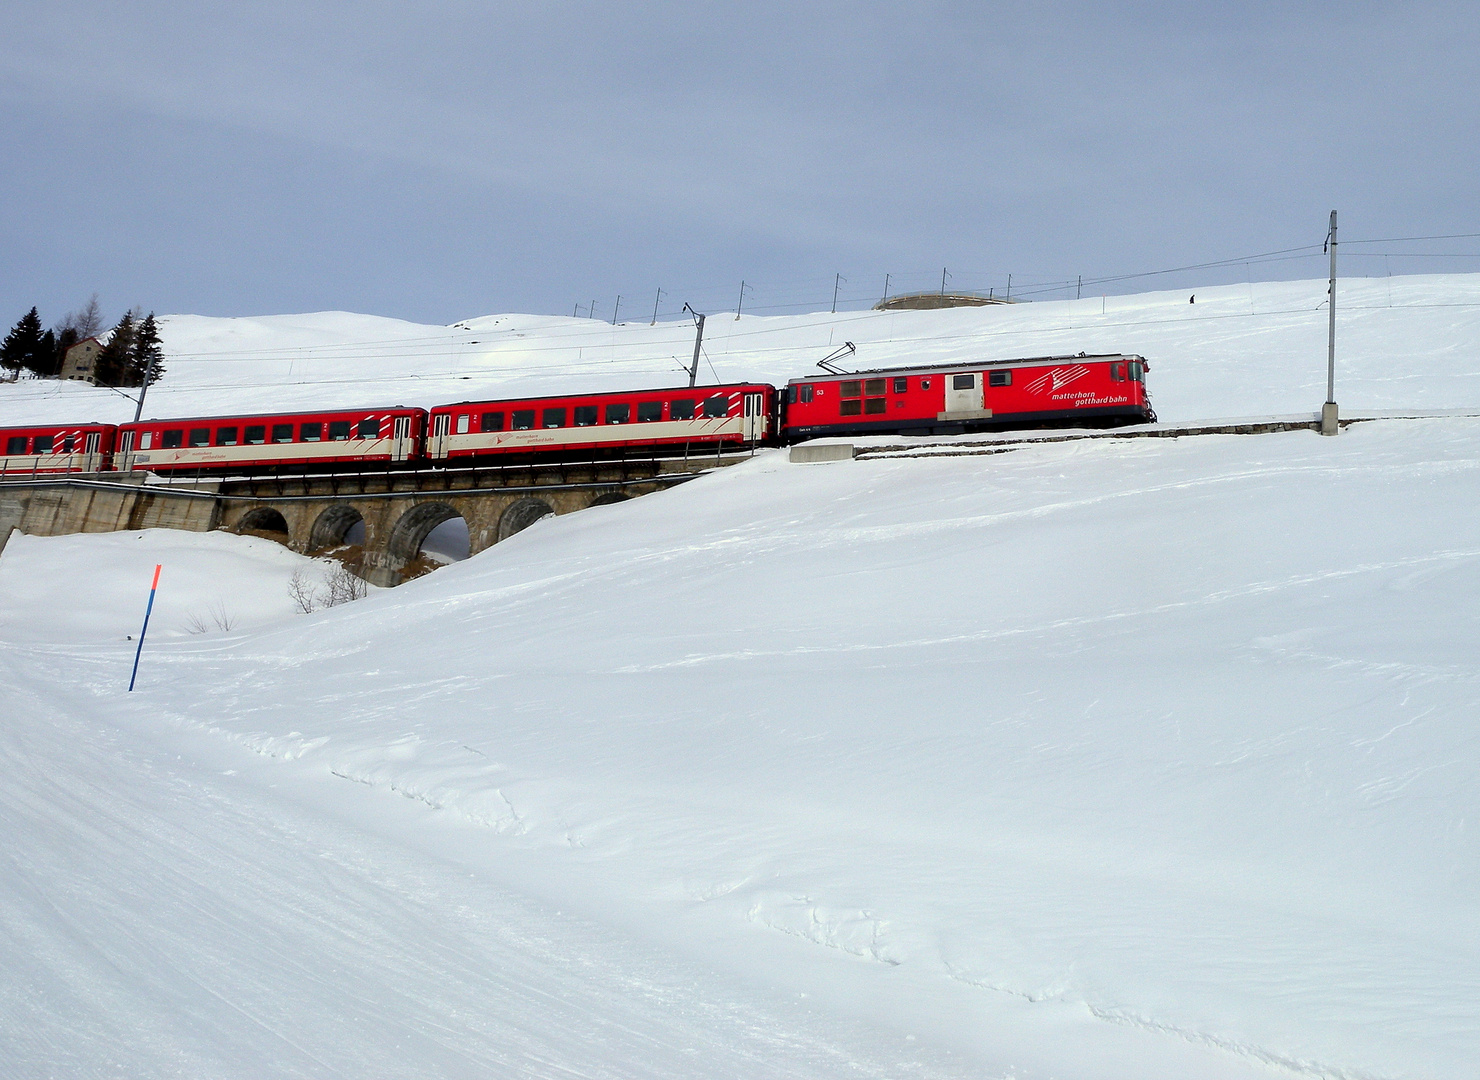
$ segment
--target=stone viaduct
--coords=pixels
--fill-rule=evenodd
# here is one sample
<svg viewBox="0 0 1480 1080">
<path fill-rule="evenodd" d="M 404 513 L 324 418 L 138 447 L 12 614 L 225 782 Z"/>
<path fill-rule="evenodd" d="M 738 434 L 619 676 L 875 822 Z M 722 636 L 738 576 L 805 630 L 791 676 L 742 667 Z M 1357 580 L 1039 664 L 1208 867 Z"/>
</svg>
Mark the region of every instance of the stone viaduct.
<svg viewBox="0 0 1480 1080">
<path fill-rule="evenodd" d="M 271 537 L 304 554 L 334 550 L 363 529 L 359 555 L 348 564 L 373 585 L 394 586 L 418 574 L 421 545 L 436 526 L 459 516 L 467 523 L 470 556 L 548 516 L 624 500 L 693 479 L 704 471 L 698 462 L 680 459 L 647 459 L 639 461 L 346 474 L 164 482 L 147 473 L 110 473 L 0 481 L 0 551 L 14 528 L 33 536 L 165 527 L 197 531 L 222 529 Z M 742 457 L 705 458 L 703 466 L 734 464 Z"/>
</svg>

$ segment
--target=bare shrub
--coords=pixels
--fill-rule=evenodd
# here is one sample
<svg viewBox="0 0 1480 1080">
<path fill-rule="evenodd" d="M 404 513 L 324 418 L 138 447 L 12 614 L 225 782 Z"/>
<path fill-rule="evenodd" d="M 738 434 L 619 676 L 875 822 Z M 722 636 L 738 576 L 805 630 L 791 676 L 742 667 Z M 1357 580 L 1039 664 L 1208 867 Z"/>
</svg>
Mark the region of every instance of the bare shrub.
<svg viewBox="0 0 1480 1080">
<path fill-rule="evenodd" d="M 223 601 L 218 600 L 211 604 L 205 614 L 193 613 L 186 617 L 185 628 L 190 634 L 201 634 L 210 632 L 213 628 L 220 631 L 229 631 L 234 627 L 236 619 L 227 609 Z"/>
<path fill-rule="evenodd" d="M 316 589 L 301 569 L 295 570 L 288 585 L 288 591 L 296 606 L 301 613 L 310 613 L 318 608 L 320 599 Z"/>
<path fill-rule="evenodd" d="M 341 564 L 337 566 L 326 575 L 325 582 L 327 589 L 325 606 L 331 607 L 361 599 L 368 594 L 368 583 L 356 575 L 347 567 Z"/>
</svg>

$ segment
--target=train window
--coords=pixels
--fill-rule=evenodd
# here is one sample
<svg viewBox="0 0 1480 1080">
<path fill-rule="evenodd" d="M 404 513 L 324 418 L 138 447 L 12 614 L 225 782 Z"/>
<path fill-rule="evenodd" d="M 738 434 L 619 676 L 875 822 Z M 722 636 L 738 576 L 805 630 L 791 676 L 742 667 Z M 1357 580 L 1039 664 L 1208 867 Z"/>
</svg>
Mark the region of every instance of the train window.
<svg viewBox="0 0 1480 1080">
<path fill-rule="evenodd" d="M 481 417 L 480 430 L 485 433 L 502 431 L 504 423 L 504 412 L 484 412 Z"/>
<path fill-rule="evenodd" d="M 886 379 L 879 378 L 866 380 L 864 390 L 866 396 L 878 396 L 886 393 Z"/>
<path fill-rule="evenodd" d="M 605 423 L 610 424 L 624 424 L 630 422 L 631 412 L 631 405 L 626 403 L 613 403 L 605 405 Z"/>
<path fill-rule="evenodd" d="M 248 445 L 263 445 L 266 441 L 266 429 L 265 425 L 250 425 L 245 427 L 244 432 L 244 443 Z"/>
<path fill-rule="evenodd" d="M 75 437 L 69 434 L 63 437 L 61 452 L 66 453 L 72 453 L 75 449 Z"/>
<path fill-rule="evenodd" d="M 800 400 L 804 403 L 811 403 L 814 399 L 814 387 L 810 384 L 803 384 L 800 389 Z"/>
<path fill-rule="evenodd" d="M 1144 364 L 1139 361 L 1131 361 L 1129 368 L 1129 376 L 1131 381 L 1144 382 Z"/>
<path fill-rule="evenodd" d="M 988 373 L 988 380 L 989 386 L 1009 386 L 1012 382 L 1012 372 L 1009 370 L 993 371 Z"/>
<path fill-rule="evenodd" d="M 1126 377 L 1126 365 L 1122 362 L 1118 362 L 1110 364 L 1110 377 L 1112 381 L 1125 381 Z"/>
<path fill-rule="evenodd" d="M 188 443 L 190 447 L 204 447 L 210 445 L 210 429 L 206 428 L 199 429 L 189 429 Z"/>
<path fill-rule="evenodd" d="M 862 390 L 862 385 L 861 381 L 843 381 L 840 386 L 840 392 L 842 397 L 847 398 L 856 398 L 861 396 Z"/>
<path fill-rule="evenodd" d="M 576 406 L 573 411 L 574 426 L 593 426 L 597 424 L 599 410 L 597 406 Z"/>
<path fill-rule="evenodd" d="M 224 426 L 217 429 L 216 436 L 215 445 L 220 446 L 232 446 L 237 445 L 238 439 L 238 428 L 235 426 Z"/>
<path fill-rule="evenodd" d="M 512 413 L 512 430 L 528 430 L 533 429 L 535 418 L 535 410 L 514 410 Z"/>
<path fill-rule="evenodd" d="M 566 408 L 545 408 L 542 414 L 542 427 L 547 429 L 562 428 L 566 426 Z"/>
<path fill-rule="evenodd" d="M 653 422 L 662 420 L 662 403 L 655 401 L 639 402 L 637 418 L 639 422 Z"/>
<path fill-rule="evenodd" d="M 908 377 L 895 377 L 893 380 L 893 392 L 896 394 L 903 394 L 907 392 L 908 388 Z"/>
<path fill-rule="evenodd" d="M 976 384 L 976 376 L 973 374 L 957 374 L 952 376 L 952 387 L 956 390 L 966 390 L 973 389 Z"/>
<path fill-rule="evenodd" d="M 682 399 L 672 401 L 669 408 L 671 420 L 693 420 L 695 413 L 695 407 L 696 403 L 694 399 Z"/>
<path fill-rule="evenodd" d="M 173 449 L 180 448 L 182 444 L 183 430 L 179 429 L 163 431 L 161 447 L 165 449 Z"/>
<path fill-rule="evenodd" d="M 146 450 L 152 448 L 153 436 L 153 432 L 146 432 L 141 433 L 139 443 L 139 449 Z"/>
<path fill-rule="evenodd" d="M 346 441 L 350 438 L 351 428 L 351 423 L 348 421 L 331 421 L 328 428 L 330 441 Z"/>
<path fill-rule="evenodd" d="M 727 397 L 718 395 L 703 400 L 703 413 L 706 418 L 725 418 L 728 414 L 729 403 Z"/>
<path fill-rule="evenodd" d="M 286 424 L 276 424 L 272 425 L 272 437 L 271 441 L 276 444 L 291 443 L 293 440 L 293 428 L 291 423 Z"/>
<path fill-rule="evenodd" d="M 6 452 L 10 455 L 25 455 L 28 439 L 26 436 L 10 436 L 7 441 L 7 447 Z"/>
<path fill-rule="evenodd" d="M 53 436 L 49 435 L 38 435 L 33 438 L 32 454 L 48 454 L 53 452 Z"/>
<path fill-rule="evenodd" d="M 881 414 L 886 412 L 886 399 L 881 397 L 879 398 L 870 398 L 865 400 L 865 414 Z"/>
<path fill-rule="evenodd" d="M 317 442 L 322 440 L 322 433 L 323 427 L 322 423 L 316 422 L 312 423 L 303 423 L 300 427 L 300 441 L 305 442 Z"/>
<path fill-rule="evenodd" d="M 862 408 L 862 401 L 857 399 L 840 401 L 840 409 L 839 411 L 841 416 L 856 416 L 861 414 Z"/>
<path fill-rule="evenodd" d="M 375 418 L 367 418 L 359 421 L 357 429 L 357 437 L 361 439 L 375 439 L 379 437 L 379 421 Z"/>
<path fill-rule="evenodd" d="M 931 387 L 931 380 L 927 377 L 921 379 L 920 385 L 922 390 L 929 390 Z"/>
<path fill-rule="evenodd" d="M 471 414 L 459 414 L 456 418 L 456 425 L 455 429 L 457 434 L 466 434 L 470 431 L 471 418 Z"/>
</svg>

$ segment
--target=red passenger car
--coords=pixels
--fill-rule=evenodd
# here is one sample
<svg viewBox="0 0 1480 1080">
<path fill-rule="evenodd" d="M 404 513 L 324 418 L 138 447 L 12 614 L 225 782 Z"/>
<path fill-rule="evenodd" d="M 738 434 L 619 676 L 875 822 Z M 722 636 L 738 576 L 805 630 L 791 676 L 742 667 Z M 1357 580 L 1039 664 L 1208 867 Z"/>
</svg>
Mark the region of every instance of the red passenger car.
<svg viewBox="0 0 1480 1080">
<path fill-rule="evenodd" d="M 958 434 L 965 431 L 1051 423 L 1095 425 L 1154 421 L 1155 417 L 1145 390 L 1145 361 L 1137 355 L 1075 356 L 1009 360 L 879 370 L 792 380 L 787 386 L 784 438 L 788 443 L 823 436 L 886 433 Z"/>
<path fill-rule="evenodd" d="M 431 409 L 426 456 L 434 461 L 493 455 L 524 454 L 614 453 L 634 448 L 741 446 L 766 442 L 774 436 L 772 419 L 777 390 L 768 384 L 738 384 L 458 403 Z"/>
<path fill-rule="evenodd" d="M 116 426 L 103 424 L 62 426 L 38 426 L 0 429 L 0 477 L 6 476 L 106 471 L 110 468 L 115 442 Z"/>
<path fill-rule="evenodd" d="M 286 466 L 313 469 L 360 462 L 403 462 L 415 457 L 424 428 L 425 410 L 401 407 L 390 409 L 155 420 L 119 426 L 114 464 L 121 470 L 138 469 L 153 471 L 251 469 Z"/>
</svg>

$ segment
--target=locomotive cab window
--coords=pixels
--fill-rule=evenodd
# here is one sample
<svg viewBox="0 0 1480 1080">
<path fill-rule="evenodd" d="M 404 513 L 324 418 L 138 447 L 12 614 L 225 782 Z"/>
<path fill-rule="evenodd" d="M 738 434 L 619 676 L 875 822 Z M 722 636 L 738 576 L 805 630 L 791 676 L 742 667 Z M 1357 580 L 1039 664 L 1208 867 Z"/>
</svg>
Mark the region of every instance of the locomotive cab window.
<svg viewBox="0 0 1480 1080">
<path fill-rule="evenodd" d="M 614 403 L 605 405 L 605 424 L 624 424 L 630 422 L 631 410 L 630 404 L 624 403 Z"/>
<path fill-rule="evenodd" d="M 695 407 L 696 403 L 694 399 L 681 399 L 670 402 L 670 420 L 693 420 L 695 413 Z"/>
<path fill-rule="evenodd" d="M 348 421 L 333 421 L 329 423 L 329 437 L 330 441 L 346 441 L 350 438 L 351 428 L 351 423 Z"/>
<path fill-rule="evenodd" d="M 232 446 L 237 445 L 238 439 L 238 428 L 235 426 L 224 426 L 217 429 L 215 443 L 216 446 Z"/>
<path fill-rule="evenodd" d="M 562 428 L 566 426 L 566 408 L 548 408 L 543 411 L 542 420 L 542 427 L 547 429 Z"/>
<path fill-rule="evenodd" d="M 802 403 L 811 403 L 814 399 L 814 388 L 812 384 L 805 384 L 800 387 L 800 399 Z"/>
<path fill-rule="evenodd" d="M 599 407 L 591 404 L 590 406 L 578 406 L 573 409 L 574 426 L 593 426 L 597 424 Z"/>
<path fill-rule="evenodd" d="M 893 393 L 898 394 L 903 394 L 908 392 L 908 377 L 895 377 L 893 380 Z"/>
<path fill-rule="evenodd" d="M 530 430 L 534 428 L 535 410 L 528 410 L 513 410 L 512 415 L 512 430 Z"/>
<path fill-rule="evenodd" d="M 703 400 L 703 415 L 707 418 L 725 418 L 728 414 L 728 399 L 723 396 L 715 396 Z"/>
<path fill-rule="evenodd" d="M 976 385 L 976 374 L 968 373 L 966 374 L 956 374 L 952 376 L 952 388 L 956 390 L 968 390 L 973 389 Z"/>
<path fill-rule="evenodd" d="M 638 403 L 637 422 L 653 422 L 662 420 L 662 403 L 655 401 Z"/>
<path fill-rule="evenodd" d="M 161 447 L 165 449 L 175 449 L 182 447 L 183 429 L 163 430 Z"/>
<path fill-rule="evenodd" d="M 504 413 L 500 411 L 486 412 L 481 415 L 480 430 L 485 433 L 502 431 L 504 423 Z"/>
<path fill-rule="evenodd" d="M 358 438 L 363 439 L 373 439 L 378 438 L 379 432 L 379 423 L 377 419 L 373 418 L 369 418 L 359 421 L 357 431 Z"/>
<path fill-rule="evenodd" d="M 1110 364 L 1110 377 L 1112 381 L 1126 381 L 1126 365 L 1123 361 Z"/>
<path fill-rule="evenodd" d="M 316 423 L 303 423 L 300 428 L 300 440 L 303 442 L 317 442 L 322 441 L 322 423 L 314 422 Z"/>
<path fill-rule="evenodd" d="M 995 387 L 1008 386 L 1012 384 L 1012 372 L 1009 370 L 993 371 L 988 373 L 988 385 Z"/>
<path fill-rule="evenodd" d="M 8 438 L 6 451 L 8 455 L 25 455 L 26 449 L 28 438 L 24 436 L 12 436 Z"/>
<path fill-rule="evenodd" d="M 33 442 L 33 448 L 32 452 L 35 454 L 48 454 L 53 452 L 53 436 L 49 435 L 39 435 L 34 437 Z"/>
<path fill-rule="evenodd" d="M 266 441 L 266 429 L 265 425 L 250 425 L 245 427 L 244 432 L 244 443 L 248 445 L 263 445 Z"/>
<path fill-rule="evenodd" d="M 271 441 L 276 444 L 285 444 L 293 442 L 293 428 L 291 423 L 287 424 L 276 424 L 272 425 L 272 434 Z"/>
<path fill-rule="evenodd" d="M 1144 382 L 1144 377 L 1145 367 L 1142 361 L 1131 361 L 1129 365 L 1129 377 L 1131 381 Z"/>
</svg>

